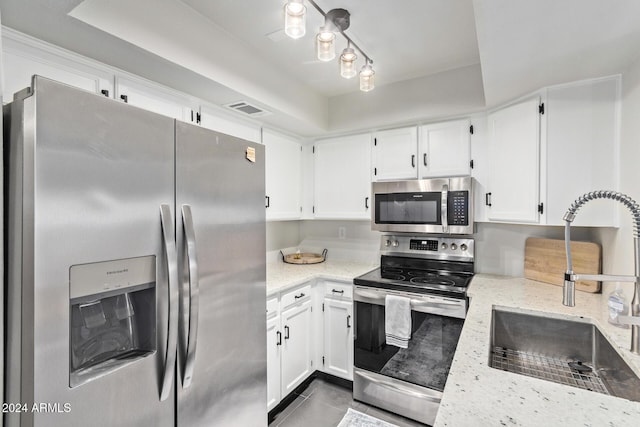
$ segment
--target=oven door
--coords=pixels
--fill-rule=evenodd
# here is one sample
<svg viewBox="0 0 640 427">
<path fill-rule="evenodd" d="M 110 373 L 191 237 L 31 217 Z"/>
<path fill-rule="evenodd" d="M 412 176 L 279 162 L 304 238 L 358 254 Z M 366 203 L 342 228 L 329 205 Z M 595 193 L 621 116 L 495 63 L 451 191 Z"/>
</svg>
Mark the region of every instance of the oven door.
<svg viewBox="0 0 640 427">
<path fill-rule="evenodd" d="M 382 289 L 356 286 L 354 290 L 356 329 L 354 355 L 355 367 L 439 391 L 443 390 L 463 324 L 466 310 L 466 301 L 447 297 L 407 293 Z M 407 350 L 392 345 L 387 345 L 385 341 L 385 295 L 399 295 L 411 298 L 411 309 L 412 331 Z"/>
<path fill-rule="evenodd" d="M 354 382 L 354 398 L 428 424 L 433 423 L 461 332 L 466 311 L 466 300 L 429 295 L 408 293 L 383 289 L 356 286 L 354 290 L 355 317 Z M 385 343 L 385 298 L 387 294 L 404 296 L 411 299 L 412 331 L 407 350 Z"/>
</svg>

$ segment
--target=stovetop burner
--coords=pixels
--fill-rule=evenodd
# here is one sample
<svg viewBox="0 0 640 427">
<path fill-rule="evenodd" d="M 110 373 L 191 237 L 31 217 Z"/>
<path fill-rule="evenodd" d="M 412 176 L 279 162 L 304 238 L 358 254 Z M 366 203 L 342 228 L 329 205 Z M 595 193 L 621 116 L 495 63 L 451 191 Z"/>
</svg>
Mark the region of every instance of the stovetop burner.
<svg viewBox="0 0 640 427">
<path fill-rule="evenodd" d="M 410 283 L 415 284 L 427 284 L 445 286 L 455 286 L 455 282 L 452 280 L 440 278 L 434 275 L 419 277 L 415 277 L 410 280 Z"/>
</svg>

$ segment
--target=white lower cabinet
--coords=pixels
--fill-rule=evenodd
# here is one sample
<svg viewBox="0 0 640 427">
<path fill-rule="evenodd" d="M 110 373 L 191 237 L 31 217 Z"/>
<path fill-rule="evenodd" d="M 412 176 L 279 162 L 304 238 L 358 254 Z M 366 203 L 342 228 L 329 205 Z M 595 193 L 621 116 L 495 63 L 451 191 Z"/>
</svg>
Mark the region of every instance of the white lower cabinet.
<svg viewBox="0 0 640 427">
<path fill-rule="evenodd" d="M 282 312 L 282 335 L 281 380 L 282 396 L 285 396 L 291 392 L 307 378 L 313 372 L 312 363 L 312 335 L 311 296 L 306 301 Z"/>
<path fill-rule="evenodd" d="M 312 285 L 308 284 L 267 300 L 267 306 L 267 406 L 268 410 L 272 409 L 285 397 L 313 373 L 313 358 L 314 340 L 312 312 Z"/>
<path fill-rule="evenodd" d="M 324 353 L 323 360 L 324 372 L 353 381 L 353 301 L 345 301 L 329 298 L 325 298 L 324 305 Z"/>
<path fill-rule="evenodd" d="M 280 330 L 280 317 L 278 309 L 278 298 L 272 298 L 267 301 L 267 406 L 268 410 L 272 409 L 281 401 L 281 377 L 280 372 L 281 362 L 282 334 Z"/>
</svg>

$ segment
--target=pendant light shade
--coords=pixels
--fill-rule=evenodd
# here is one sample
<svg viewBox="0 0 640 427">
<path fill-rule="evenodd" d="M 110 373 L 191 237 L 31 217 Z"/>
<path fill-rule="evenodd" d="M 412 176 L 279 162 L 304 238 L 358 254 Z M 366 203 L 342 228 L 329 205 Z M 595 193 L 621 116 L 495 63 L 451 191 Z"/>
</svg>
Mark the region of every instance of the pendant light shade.
<svg viewBox="0 0 640 427">
<path fill-rule="evenodd" d="M 285 34 L 294 39 L 300 38 L 304 36 L 306 32 L 305 22 L 306 20 L 306 8 L 302 2 L 302 0 L 289 0 L 284 7 L 285 17 Z"/>
<path fill-rule="evenodd" d="M 357 73 L 355 63 L 357 56 L 354 50 L 350 46 L 344 49 L 340 57 L 340 70 L 341 76 L 348 79 L 354 77 Z"/>
<path fill-rule="evenodd" d="M 366 92 L 373 90 L 375 86 L 374 81 L 375 72 L 372 67 L 370 62 L 368 61 L 362 68 L 359 75 L 360 77 L 360 90 Z"/>
<path fill-rule="evenodd" d="M 322 61 L 330 61 L 334 59 L 336 55 L 335 52 L 335 33 L 331 31 L 326 27 L 322 27 L 316 38 L 317 52 L 317 58 Z"/>
</svg>

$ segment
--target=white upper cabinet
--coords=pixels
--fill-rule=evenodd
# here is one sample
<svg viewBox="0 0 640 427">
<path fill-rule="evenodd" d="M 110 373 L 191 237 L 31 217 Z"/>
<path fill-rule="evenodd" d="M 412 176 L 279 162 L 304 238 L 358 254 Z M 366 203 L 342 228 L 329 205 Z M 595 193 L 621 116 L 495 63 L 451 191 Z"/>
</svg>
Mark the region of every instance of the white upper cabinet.
<svg viewBox="0 0 640 427">
<path fill-rule="evenodd" d="M 374 132 L 373 137 L 372 157 L 373 163 L 373 180 L 377 181 L 401 179 L 415 179 L 418 175 L 417 142 L 417 127 L 410 127 Z"/>
<path fill-rule="evenodd" d="M 3 28 L 2 52 L 4 85 L 3 90 L 3 102 L 10 102 L 13 98 L 13 94 L 31 85 L 31 77 L 36 74 L 54 80 L 88 91 L 96 93 L 104 92 L 106 96 L 113 97 L 113 74 L 106 70 L 95 67 L 88 61 L 79 56 L 51 46 L 44 49 L 34 46 L 32 41 L 26 40 L 25 36 Z"/>
<path fill-rule="evenodd" d="M 421 126 L 419 140 L 419 178 L 425 178 L 455 176 L 468 176 L 470 172 L 470 150 L 471 124 L 469 119 L 454 121 Z"/>
<path fill-rule="evenodd" d="M 486 201 L 488 208 L 488 219 L 497 221 L 529 223 L 537 223 L 539 218 L 539 162 L 540 140 L 540 97 L 533 97 L 492 113 L 488 116 L 489 138 L 489 180 Z"/>
<path fill-rule="evenodd" d="M 145 80 L 118 76 L 116 79 L 116 99 L 134 106 L 166 116 L 186 122 L 195 123 L 198 109 L 198 101 L 180 93 L 149 82 Z"/>
<path fill-rule="evenodd" d="M 618 156 L 619 152 L 618 138 L 620 78 L 616 76 L 548 88 L 545 116 L 546 120 L 546 180 L 541 181 L 541 193 L 546 200 L 544 215 L 546 225 L 564 225 L 562 218 L 571 203 L 580 196 L 588 192 L 598 190 L 618 190 L 617 179 L 619 172 Z M 573 224 L 587 226 L 618 226 L 618 202 L 588 202 L 580 210 Z"/>
<path fill-rule="evenodd" d="M 313 209 L 315 218 L 332 219 L 370 219 L 371 205 L 371 134 L 361 134 L 346 137 L 334 138 L 316 141 L 314 148 L 314 205 Z"/>
<path fill-rule="evenodd" d="M 302 178 L 301 174 L 302 154 L 302 146 L 300 142 L 290 137 L 265 129 L 263 133 L 263 138 L 266 154 L 266 192 L 265 196 L 266 216 L 267 220 L 286 220 L 299 219 L 301 215 L 301 204 Z"/>
<path fill-rule="evenodd" d="M 261 133 L 261 126 L 256 123 L 241 120 L 224 113 L 217 108 L 205 105 L 200 106 L 200 113 L 199 117 L 201 126 L 219 132 L 257 143 L 262 142 Z"/>
<path fill-rule="evenodd" d="M 541 92 L 543 99 L 536 96 L 488 115 L 487 161 L 480 161 L 481 153 L 474 154 L 478 161 L 473 173 L 477 181 L 476 188 L 483 189 L 485 193 L 478 195 L 484 205 L 482 211 L 477 209 L 476 221 L 490 220 L 500 222 L 533 223 L 544 225 L 564 225 L 563 216 L 567 209 L 577 197 L 594 190 L 617 190 L 619 141 L 620 76 L 613 76 L 550 87 Z M 619 206 L 614 203 L 595 202 L 584 205 L 577 216 L 574 225 L 589 226 L 618 226 Z"/>
</svg>

